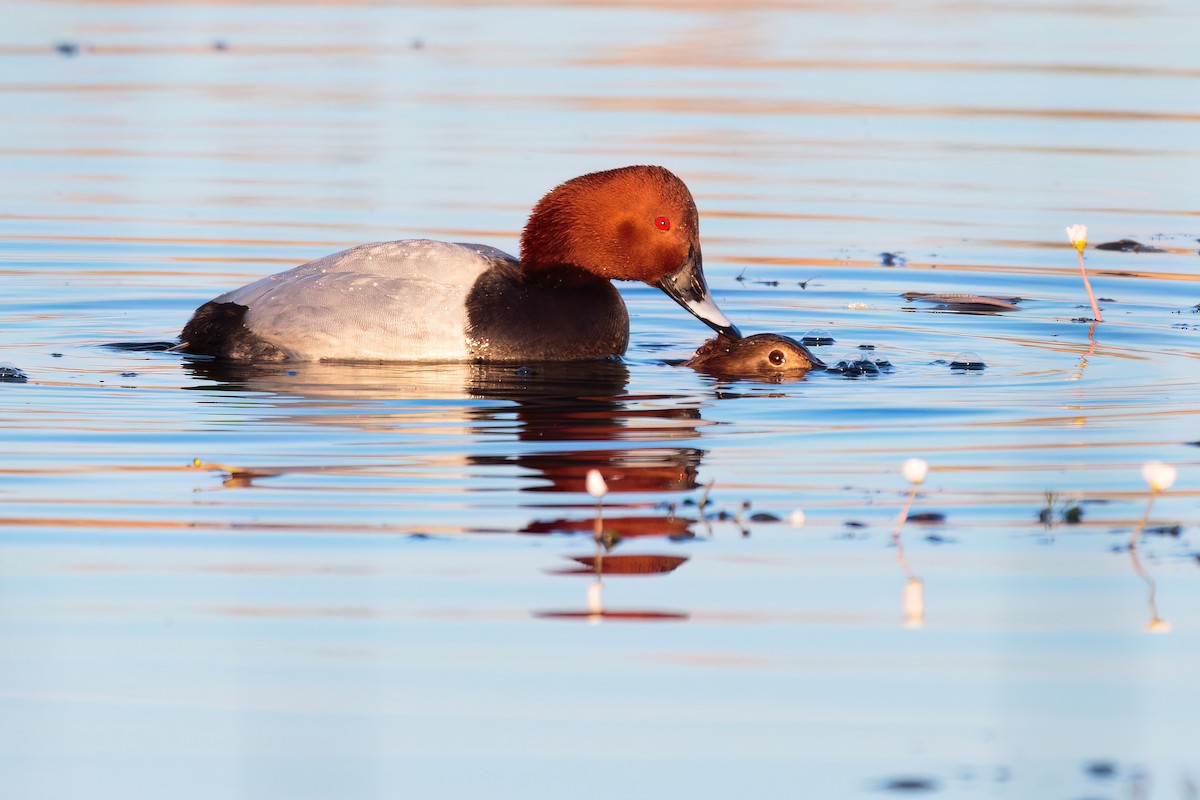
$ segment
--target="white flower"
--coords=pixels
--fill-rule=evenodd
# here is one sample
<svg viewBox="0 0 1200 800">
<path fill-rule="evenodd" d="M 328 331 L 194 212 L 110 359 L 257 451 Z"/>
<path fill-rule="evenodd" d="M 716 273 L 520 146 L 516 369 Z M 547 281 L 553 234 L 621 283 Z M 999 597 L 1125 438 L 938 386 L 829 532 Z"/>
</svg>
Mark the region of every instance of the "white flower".
<svg viewBox="0 0 1200 800">
<path fill-rule="evenodd" d="M 928 466 L 927 462 L 919 458 L 910 458 L 903 463 L 902 468 L 902 474 L 907 480 L 915 485 L 920 485 L 924 481 L 928 471 Z"/>
<path fill-rule="evenodd" d="M 1070 243 L 1078 250 L 1082 253 L 1086 245 L 1087 237 L 1087 225 L 1075 224 L 1065 228 Z"/>
<path fill-rule="evenodd" d="M 800 509 L 797 509 L 792 511 L 788 518 L 789 525 L 798 528 L 805 526 L 806 518 L 804 511 Z"/>
<path fill-rule="evenodd" d="M 602 498 L 608 491 L 608 487 L 599 470 L 592 469 L 587 472 L 586 479 L 586 491 L 592 496 L 598 499 Z"/>
<path fill-rule="evenodd" d="M 1155 493 L 1165 491 L 1173 485 L 1177 476 L 1177 470 L 1172 466 L 1157 461 L 1153 461 L 1145 464 L 1142 468 L 1142 475 L 1149 486 Z"/>
</svg>

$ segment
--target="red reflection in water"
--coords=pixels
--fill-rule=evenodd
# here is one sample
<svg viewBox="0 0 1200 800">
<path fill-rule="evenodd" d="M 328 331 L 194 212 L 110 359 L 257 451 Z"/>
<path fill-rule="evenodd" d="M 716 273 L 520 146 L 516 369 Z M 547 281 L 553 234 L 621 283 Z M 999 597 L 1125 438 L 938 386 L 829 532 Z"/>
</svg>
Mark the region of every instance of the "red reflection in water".
<svg viewBox="0 0 1200 800">
<path fill-rule="evenodd" d="M 616 539 L 651 536 L 664 536 L 670 538 L 695 538 L 690 528 L 694 520 L 680 517 L 646 516 L 611 517 L 606 516 L 603 521 L 603 533 Z M 523 533 L 541 534 L 558 533 L 594 533 L 594 519 L 589 517 L 578 519 L 560 519 L 541 521 L 534 521 L 520 531 Z"/>
<path fill-rule="evenodd" d="M 647 554 L 627 554 L 629 555 L 575 556 L 569 557 L 586 568 L 557 571 L 553 574 L 591 574 L 620 575 L 646 575 L 670 573 L 688 560 L 687 556 L 678 556 Z"/>
</svg>

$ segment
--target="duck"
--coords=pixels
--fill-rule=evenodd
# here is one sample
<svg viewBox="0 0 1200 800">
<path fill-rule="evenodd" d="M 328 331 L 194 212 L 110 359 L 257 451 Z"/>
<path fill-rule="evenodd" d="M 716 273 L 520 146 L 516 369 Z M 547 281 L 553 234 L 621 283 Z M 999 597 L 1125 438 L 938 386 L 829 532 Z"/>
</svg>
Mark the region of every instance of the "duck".
<svg viewBox="0 0 1200 800">
<path fill-rule="evenodd" d="M 785 377 L 799 377 L 814 369 L 823 369 L 827 366 L 802 344 L 791 337 L 772 333 L 764 333 L 735 338 L 720 334 L 707 341 L 683 364 L 699 371 L 720 377 L 780 378 Z"/>
<path fill-rule="evenodd" d="M 662 166 L 629 166 L 581 175 L 556 186 L 536 203 L 521 234 L 519 259 L 490 245 L 413 239 L 359 245 L 261 279 L 225 293 L 199 307 L 182 330 L 177 352 L 241 361 L 465 361 L 489 363 L 590 360 L 623 356 L 629 343 L 629 314 L 612 280 L 638 281 L 658 288 L 706 325 L 732 341 L 742 336 L 714 302 L 703 272 L 697 205 L 683 180 Z"/>
</svg>

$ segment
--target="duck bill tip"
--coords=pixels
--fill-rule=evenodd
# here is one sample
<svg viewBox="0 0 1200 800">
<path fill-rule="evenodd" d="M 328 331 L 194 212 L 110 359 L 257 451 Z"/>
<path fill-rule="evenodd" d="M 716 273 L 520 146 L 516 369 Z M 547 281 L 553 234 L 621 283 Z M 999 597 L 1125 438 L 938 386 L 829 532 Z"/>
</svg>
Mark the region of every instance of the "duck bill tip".
<svg viewBox="0 0 1200 800">
<path fill-rule="evenodd" d="M 743 338 L 740 330 L 726 317 L 713 300 L 705 281 L 698 256 L 690 255 L 679 270 L 654 284 L 680 305 L 719 334 L 734 339 Z"/>
</svg>

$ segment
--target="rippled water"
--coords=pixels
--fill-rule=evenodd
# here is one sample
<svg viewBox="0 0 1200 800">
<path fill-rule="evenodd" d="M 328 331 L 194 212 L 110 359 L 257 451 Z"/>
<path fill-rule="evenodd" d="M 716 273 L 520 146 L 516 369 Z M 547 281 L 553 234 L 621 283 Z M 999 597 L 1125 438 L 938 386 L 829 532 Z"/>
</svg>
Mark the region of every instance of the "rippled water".
<svg viewBox="0 0 1200 800">
<path fill-rule="evenodd" d="M 1193 2 L 791 3 L 158 4 L 82 1 L 0 4 L 0 164 L 0 360 L 29 378 L 0 384 L 0 767 L 7 797 L 337 797 L 886 796 L 1195 798 L 1198 788 L 1200 573 L 1196 546 L 1200 376 L 1198 10 Z M 246 281 L 359 242 L 423 236 L 486 242 L 512 251 L 530 205 L 571 175 L 632 163 L 663 163 L 688 181 L 700 206 L 706 270 L 719 304 L 746 332 L 831 333 L 817 353 L 829 363 L 865 352 L 894 366 L 875 378 L 819 374 L 780 385 L 721 380 L 679 366 L 707 333 L 655 289 L 623 285 L 634 332 L 624 364 L 551 368 L 294 365 L 230 369 L 169 354 L 113 350 L 104 343 L 172 339 L 197 304 Z M 1093 327 L 1064 224 L 1088 223 L 1093 244 L 1130 238 L 1165 252 L 1086 251 L 1106 322 Z M 902 294 L 962 292 L 1021 299 L 1015 312 L 959 313 Z M 1138 470 L 1149 459 L 1177 465 L 1179 482 L 1155 501 L 1139 548 L 1126 547 L 1149 499 Z M 898 465 L 913 456 L 932 464 L 912 512 L 945 516 L 891 533 L 909 492 Z M 599 548 L 583 475 L 594 467 L 609 479 Z M 977 372 L 948 366 L 966 350 L 988 365 Z"/>
</svg>

